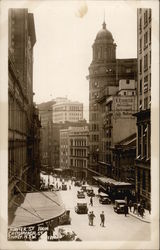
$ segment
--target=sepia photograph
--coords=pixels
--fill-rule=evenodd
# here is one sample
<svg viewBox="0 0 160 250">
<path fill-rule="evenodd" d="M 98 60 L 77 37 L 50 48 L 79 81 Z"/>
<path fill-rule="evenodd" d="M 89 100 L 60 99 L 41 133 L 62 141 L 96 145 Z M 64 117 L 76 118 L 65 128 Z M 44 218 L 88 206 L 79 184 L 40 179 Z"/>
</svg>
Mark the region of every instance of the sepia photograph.
<svg viewBox="0 0 160 250">
<path fill-rule="evenodd" d="M 104 1 L 64 1 L 40 0 L 16 1 L 2 0 L 0 4 L 1 47 L 2 57 L 0 62 L 2 73 L 1 77 L 2 89 L 0 94 L 1 116 L 1 181 L 1 222 L 0 230 L 1 236 L 0 243 L 3 249 L 159 249 L 159 115 L 159 1 L 148 0 Z"/>
</svg>

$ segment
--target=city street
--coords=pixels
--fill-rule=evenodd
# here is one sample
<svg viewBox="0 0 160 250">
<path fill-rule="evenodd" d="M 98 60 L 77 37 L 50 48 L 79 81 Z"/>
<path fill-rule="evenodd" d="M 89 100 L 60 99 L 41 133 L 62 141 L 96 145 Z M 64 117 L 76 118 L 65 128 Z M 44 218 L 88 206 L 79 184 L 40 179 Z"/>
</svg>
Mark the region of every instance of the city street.
<svg viewBox="0 0 160 250">
<path fill-rule="evenodd" d="M 131 215 L 124 216 L 124 214 L 118 214 L 114 212 L 113 208 L 113 204 L 109 205 L 103 205 L 99 203 L 97 195 L 93 198 L 93 208 L 89 204 L 89 200 L 90 198 L 86 195 L 85 199 L 80 199 L 87 203 L 89 211 L 94 211 L 95 217 L 96 215 L 94 222 L 94 226 L 89 226 L 88 219 L 88 214 L 77 214 L 74 210 L 77 202 L 81 200 L 77 198 L 77 191 L 81 188 L 73 186 L 75 184 L 71 185 L 71 190 L 67 189 L 67 191 L 57 191 L 61 193 L 61 198 L 65 205 L 66 209 L 70 210 L 71 221 L 71 225 L 64 226 L 70 228 L 75 232 L 82 241 L 94 241 L 99 240 L 97 241 L 115 240 L 113 241 L 120 240 L 140 241 L 150 240 L 150 224 L 139 220 Z M 103 210 L 105 214 L 105 227 L 100 227 L 100 214 Z M 50 176 L 50 185 L 54 181 L 54 177 Z M 43 175 L 44 179 L 48 182 L 48 175 Z M 98 189 L 97 187 L 93 187 L 96 195 Z M 66 182 L 69 188 L 70 182 L 71 181 Z M 57 180 L 59 184 L 59 179 L 57 179 Z"/>
</svg>

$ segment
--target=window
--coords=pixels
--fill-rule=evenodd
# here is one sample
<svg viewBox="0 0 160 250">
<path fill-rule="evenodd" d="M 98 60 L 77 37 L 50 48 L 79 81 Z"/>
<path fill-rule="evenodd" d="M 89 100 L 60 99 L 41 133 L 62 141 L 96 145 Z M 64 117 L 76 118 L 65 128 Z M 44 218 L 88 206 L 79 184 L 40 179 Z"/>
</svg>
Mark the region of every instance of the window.
<svg viewBox="0 0 160 250">
<path fill-rule="evenodd" d="M 148 55 L 147 53 L 144 57 L 144 69 L 147 69 L 148 67 Z"/>
<path fill-rule="evenodd" d="M 141 156 L 141 125 L 139 125 L 138 128 L 138 156 Z"/>
<path fill-rule="evenodd" d="M 145 191 L 146 188 L 146 177 L 145 170 L 143 170 L 142 181 L 142 186 Z"/>
<path fill-rule="evenodd" d="M 139 89 L 141 95 L 142 93 L 142 80 L 140 80 L 140 91 Z"/>
<path fill-rule="evenodd" d="M 142 46 L 142 39 L 140 39 L 139 43 L 140 41 L 139 46 L 139 48 L 141 54 Z"/>
<path fill-rule="evenodd" d="M 126 92 L 124 90 L 124 95 L 126 95 Z"/>
<path fill-rule="evenodd" d="M 130 82 L 130 80 L 128 78 L 126 81 L 126 84 L 129 84 Z"/>
<path fill-rule="evenodd" d="M 144 109 L 147 109 L 148 105 L 148 97 L 144 98 Z"/>
<path fill-rule="evenodd" d="M 132 92 L 132 96 L 134 96 L 134 92 Z"/>
<path fill-rule="evenodd" d="M 151 65 L 151 51 L 149 52 L 150 60 L 149 58 L 150 62 L 150 67 Z"/>
<path fill-rule="evenodd" d="M 141 74 L 142 72 L 142 59 L 141 58 L 139 62 L 139 66 L 140 68 L 139 69 Z"/>
<path fill-rule="evenodd" d="M 148 33 L 147 31 L 144 35 L 144 49 L 147 45 L 148 43 Z"/>
<path fill-rule="evenodd" d="M 151 72 L 149 75 L 149 87 L 151 90 Z"/>
<path fill-rule="evenodd" d="M 140 17 L 139 24 L 139 30 L 141 34 L 142 28 L 142 19 Z"/>
<path fill-rule="evenodd" d="M 151 43 L 151 27 L 149 30 L 149 43 Z"/>
<path fill-rule="evenodd" d="M 149 9 L 149 20 L 151 20 L 151 11 L 153 10 Z"/>
</svg>

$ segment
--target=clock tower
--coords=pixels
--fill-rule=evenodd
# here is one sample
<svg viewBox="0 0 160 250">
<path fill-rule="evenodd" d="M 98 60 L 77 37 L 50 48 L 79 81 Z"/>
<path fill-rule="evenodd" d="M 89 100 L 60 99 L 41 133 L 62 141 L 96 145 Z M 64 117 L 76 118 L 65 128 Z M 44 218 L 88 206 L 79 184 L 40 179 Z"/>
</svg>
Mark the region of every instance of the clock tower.
<svg viewBox="0 0 160 250">
<path fill-rule="evenodd" d="M 93 49 L 93 56 L 92 61 L 89 68 L 89 77 L 88 75 L 89 83 L 89 135 L 90 133 L 89 142 L 89 165 L 88 169 L 90 169 L 93 176 L 94 172 L 93 171 L 99 172 L 98 167 L 98 161 L 100 160 L 102 161 L 100 153 L 102 150 L 102 145 L 101 140 L 102 136 L 101 131 L 102 122 L 101 124 L 102 114 L 102 106 L 105 108 L 105 100 L 103 105 L 102 105 L 99 105 L 99 100 L 101 99 L 102 93 L 106 92 L 106 95 L 109 95 L 110 89 L 116 89 L 116 86 L 118 86 L 118 81 L 116 78 L 116 45 L 114 41 L 113 37 L 111 33 L 106 27 L 105 21 L 102 25 L 102 29 L 97 33 L 96 38 L 92 47 Z"/>
</svg>

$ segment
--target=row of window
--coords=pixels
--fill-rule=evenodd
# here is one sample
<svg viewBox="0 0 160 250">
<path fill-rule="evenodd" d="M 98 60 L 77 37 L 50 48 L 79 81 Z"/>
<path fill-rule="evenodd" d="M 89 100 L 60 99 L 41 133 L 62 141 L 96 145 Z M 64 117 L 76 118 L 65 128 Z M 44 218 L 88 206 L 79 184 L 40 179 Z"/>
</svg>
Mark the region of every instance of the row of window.
<svg viewBox="0 0 160 250">
<path fill-rule="evenodd" d="M 90 136 L 90 141 L 93 142 L 99 142 L 99 135 L 95 134 L 91 135 Z"/>
<path fill-rule="evenodd" d="M 87 140 L 85 139 L 75 139 L 77 140 L 70 139 L 70 145 L 73 146 L 82 146 L 80 147 L 84 146 L 87 146 Z"/>
<path fill-rule="evenodd" d="M 82 159 L 71 159 L 70 162 L 71 166 L 85 168 L 83 167 L 87 167 L 87 161 Z"/>
<path fill-rule="evenodd" d="M 151 88 L 151 72 L 150 74 L 145 76 L 144 79 L 144 89 L 143 87 L 144 92 L 147 92 L 149 88 L 150 90 Z M 141 95 L 142 93 L 142 78 L 139 83 L 139 91 Z"/>
<path fill-rule="evenodd" d="M 73 149 L 75 150 L 71 149 L 70 150 L 70 155 L 73 156 L 86 157 L 87 157 L 87 153 L 86 149 Z"/>
<path fill-rule="evenodd" d="M 144 11 L 143 18 L 144 27 L 146 27 L 146 26 L 151 20 L 151 9 L 147 9 Z M 141 33 L 142 30 L 142 16 L 139 21 L 139 29 Z"/>
<path fill-rule="evenodd" d="M 143 58 L 144 64 L 144 70 L 145 72 L 148 68 L 148 66 L 151 66 L 151 52 L 150 50 L 149 55 L 147 54 L 145 54 Z M 142 65 L 142 59 L 140 59 L 139 64 L 139 73 L 142 73 L 142 68 L 143 70 Z"/>
<path fill-rule="evenodd" d="M 149 158 L 150 156 L 150 152 L 151 154 L 150 149 L 150 125 L 144 124 L 140 125 L 138 125 L 138 154 L 137 158 L 141 159 L 144 158 Z"/>
</svg>

